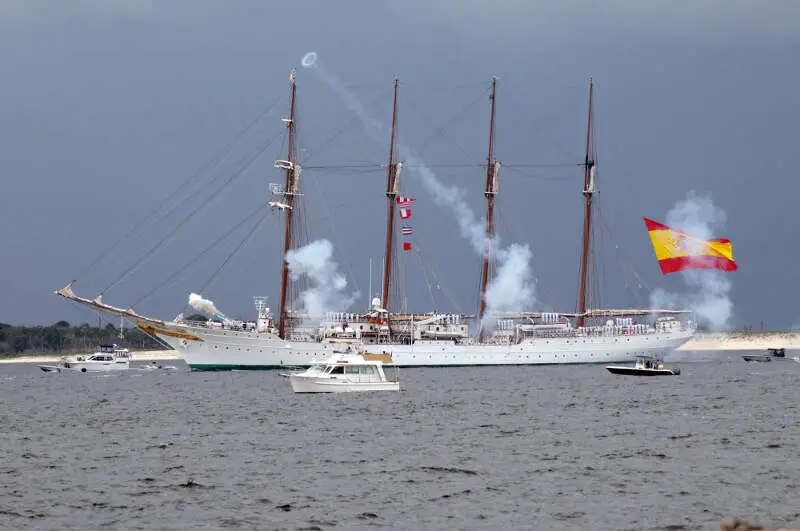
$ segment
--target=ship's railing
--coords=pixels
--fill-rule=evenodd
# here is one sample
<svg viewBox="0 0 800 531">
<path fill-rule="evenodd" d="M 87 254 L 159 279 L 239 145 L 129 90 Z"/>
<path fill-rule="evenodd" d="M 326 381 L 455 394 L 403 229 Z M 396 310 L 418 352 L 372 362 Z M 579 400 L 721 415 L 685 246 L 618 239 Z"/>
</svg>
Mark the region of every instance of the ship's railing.
<svg viewBox="0 0 800 531">
<path fill-rule="evenodd" d="M 570 338 L 593 337 L 614 337 L 637 336 L 644 336 L 667 332 L 688 331 L 694 330 L 694 326 L 690 323 L 684 323 L 676 322 L 668 327 L 654 327 L 642 324 L 626 326 L 596 326 L 573 328 L 530 330 L 520 330 L 519 335 L 525 338 Z"/>
<path fill-rule="evenodd" d="M 214 330 L 225 330 L 238 331 L 255 332 L 258 328 L 258 324 L 255 322 L 236 321 L 228 322 L 208 321 L 190 320 L 184 320 L 182 321 L 175 321 L 174 324 L 184 327 Z"/>
</svg>

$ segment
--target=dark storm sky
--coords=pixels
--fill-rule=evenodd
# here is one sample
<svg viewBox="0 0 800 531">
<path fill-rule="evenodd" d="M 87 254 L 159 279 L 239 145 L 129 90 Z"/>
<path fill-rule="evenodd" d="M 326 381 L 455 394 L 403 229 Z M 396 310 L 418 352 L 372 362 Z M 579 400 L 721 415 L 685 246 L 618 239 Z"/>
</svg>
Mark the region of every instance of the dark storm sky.
<svg viewBox="0 0 800 531">
<path fill-rule="evenodd" d="M 604 255 L 604 306 L 646 306 L 647 292 L 630 273 L 632 267 L 650 289 L 685 290 L 681 276 L 661 276 L 641 218 L 664 220 L 671 206 L 692 190 L 709 195 L 728 217 L 718 236 L 730 238 L 740 270 L 732 274 L 733 326 L 787 327 L 799 323 L 795 198 L 800 189 L 796 176 L 800 34 L 800 2 L 727 0 L 652 2 L 637 1 L 410 0 L 325 2 L 89 0 L 70 1 L 0 0 L 0 168 L 4 185 L 0 197 L 0 322 L 47 324 L 59 319 L 96 322 L 96 317 L 53 295 L 193 174 L 276 99 L 283 98 L 240 143 L 216 184 L 206 186 L 166 223 L 135 234 L 118 251 L 75 284 L 76 292 L 94 297 L 167 234 L 237 169 L 236 160 L 280 130 L 280 118 L 286 113 L 287 75 L 311 49 L 384 124 L 390 122 L 392 76 L 401 78 L 400 135 L 430 166 L 465 164 L 436 171 L 442 182 L 462 188 L 470 206 L 482 213 L 482 163 L 486 156 L 489 79 L 499 77 L 497 155 L 502 162 L 498 229 L 504 241 L 530 244 L 542 309 L 574 310 L 581 213 L 581 168 L 527 166 L 581 162 L 586 114 L 586 80 L 590 73 L 596 82 L 596 138 Z M 310 236 L 331 239 L 340 269 L 360 295 L 356 311 L 367 305 L 369 257 L 373 258 L 373 293 L 383 248 L 384 172 L 348 172 L 333 166 L 385 163 L 389 139 L 375 139 L 348 114 L 340 99 L 310 71 L 298 70 L 298 125 Z M 408 305 L 418 310 L 475 312 L 480 261 L 458 232 L 452 215 L 437 208 L 410 174 L 402 176 L 403 192 L 417 197 L 413 220 L 420 251 L 407 255 Z M 163 282 L 210 243 L 269 199 L 268 184 L 283 180 L 271 163 L 281 153 L 279 142 L 188 222 L 163 250 L 104 295 L 106 302 L 126 307 Z M 229 315 L 252 316 L 252 295 L 278 296 L 280 216 L 272 214 L 202 293 Z M 136 306 L 137 311 L 169 318 L 186 309 L 187 293 L 199 290 L 249 229 L 245 227 Z"/>
</svg>

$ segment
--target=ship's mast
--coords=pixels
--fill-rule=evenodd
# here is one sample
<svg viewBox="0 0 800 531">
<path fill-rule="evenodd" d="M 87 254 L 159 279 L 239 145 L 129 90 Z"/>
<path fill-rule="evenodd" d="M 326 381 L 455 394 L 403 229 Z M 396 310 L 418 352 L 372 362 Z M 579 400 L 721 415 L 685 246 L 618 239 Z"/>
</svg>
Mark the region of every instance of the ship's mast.
<svg viewBox="0 0 800 531">
<path fill-rule="evenodd" d="M 298 189 L 298 184 L 300 169 L 294 162 L 295 108 L 296 88 L 294 70 L 290 76 L 291 93 L 289 119 L 282 119 L 288 130 L 287 151 L 287 159 L 283 161 L 277 161 L 275 166 L 285 170 L 285 181 L 284 192 L 285 206 L 284 210 L 285 214 L 284 249 L 283 248 L 279 311 L 279 337 L 283 339 L 286 335 L 286 303 L 289 278 L 289 271 L 287 255 L 292 246 L 293 210 L 294 198 Z"/>
<path fill-rule="evenodd" d="M 595 191 L 595 178 L 594 162 L 591 151 L 592 104 L 593 98 L 593 81 L 590 76 L 589 82 L 588 117 L 587 121 L 586 146 L 584 168 L 584 182 L 583 193 L 585 201 L 584 221 L 582 245 L 578 313 L 578 325 L 583 327 L 586 310 L 588 267 L 589 255 L 591 251 L 591 238 L 592 202 Z"/>
<path fill-rule="evenodd" d="M 392 267 L 392 259 L 394 244 L 394 219 L 396 199 L 398 192 L 399 163 L 394 161 L 396 138 L 397 120 L 398 80 L 395 76 L 394 84 L 393 108 L 388 168 L 387 173 L 387 188 L 386 192 L 387 202 L 387 216 L 386 239 L 381 306 L 388 311 L 390 299 L 390 286 Z"/>
<path fill-rule="evenodd" d="M 490 128 L 487 162 L 486 181 L 485 190 L 484 194 L 486 199 L 486 217 L 485 244 L 481 277 L 481 294 L 479 310 L 479 321 L 482 321 L 486 308 L 486 303 L 485 296 L 489 273 L 490 246 L 494 235 L 494 230 L 493 217 L 495 196 L 497 193 L 497 180 L 499 165 L 494 158 L 495 108 L 496 94 L 496 78 L 493 78 L 490 97 L 491 103 Z"/>
</svg>

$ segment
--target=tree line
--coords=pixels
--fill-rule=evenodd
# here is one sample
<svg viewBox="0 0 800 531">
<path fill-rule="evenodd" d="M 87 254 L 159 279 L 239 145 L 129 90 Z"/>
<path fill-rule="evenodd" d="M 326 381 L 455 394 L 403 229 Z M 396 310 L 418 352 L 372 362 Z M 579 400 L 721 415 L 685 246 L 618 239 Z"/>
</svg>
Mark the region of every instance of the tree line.
<svg viewBox="0 0 800 531">
<path fill-rule="evenodd" d="M 93 351 L 99 344 L 116 344 L 132 350 L 160 350 L 166 348 L 137 327 L 123 329 L 123 338 L 121 338 L 119 329 L 110 323 L 102 327 L 91 326 L 87 323 L 72 326 L 69 322 L 62 320 L 48 326 L 18 326 L 0 323 L 0 356 L 6 357 L 16 355 L 48 353 L 68 353 Z"/>
</svg>

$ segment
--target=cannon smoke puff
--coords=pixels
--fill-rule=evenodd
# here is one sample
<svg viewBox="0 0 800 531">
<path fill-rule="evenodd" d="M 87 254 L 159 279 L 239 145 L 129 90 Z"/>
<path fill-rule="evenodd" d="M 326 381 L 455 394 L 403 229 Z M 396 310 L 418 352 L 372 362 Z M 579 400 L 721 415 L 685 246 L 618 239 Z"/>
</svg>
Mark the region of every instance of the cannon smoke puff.
<svg viewBox="0 0 800 531">
<path fill-rule="evenodd" d="M 314 66 L 317 60 L 317 56 L 316 52 L 309 52 L 304 55 L 301 61 L 302 67 L 309 68 Z"/>
</svg>

